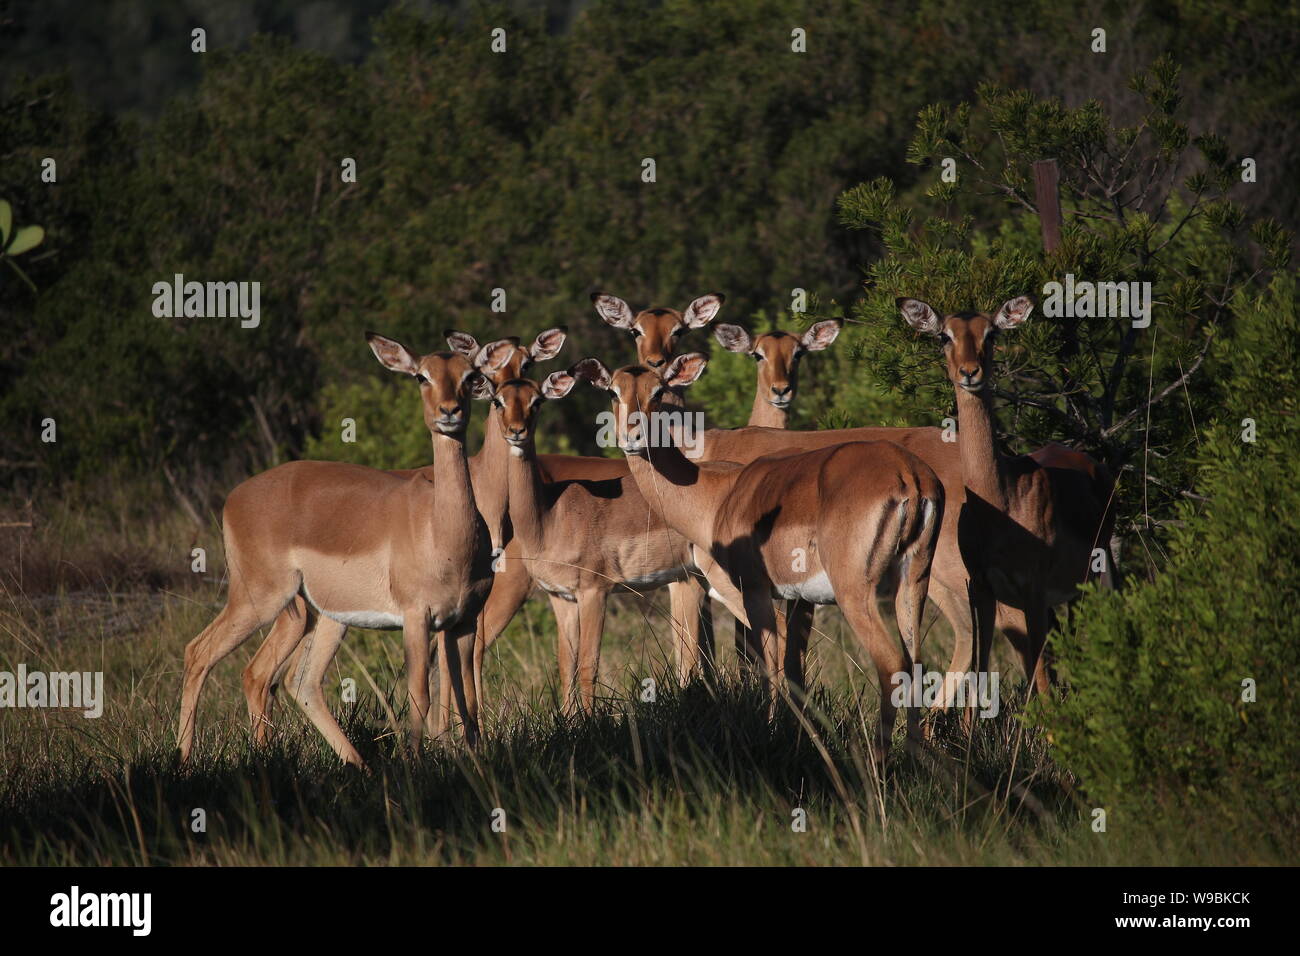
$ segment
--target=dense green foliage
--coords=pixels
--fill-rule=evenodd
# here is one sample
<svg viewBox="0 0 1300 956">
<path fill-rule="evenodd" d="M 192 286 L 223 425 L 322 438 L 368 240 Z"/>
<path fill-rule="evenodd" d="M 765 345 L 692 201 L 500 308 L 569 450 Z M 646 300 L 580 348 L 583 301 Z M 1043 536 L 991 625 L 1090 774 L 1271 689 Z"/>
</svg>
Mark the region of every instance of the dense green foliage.
<svg viewBox="0 0 1300 956">
<path fill-rule="evenodd" d="M 1296 33 L 1292 13 L 1269 14 L 1269 30 L 1235 14 L 1225 37 L 1218 5 L 1175 3 L 1122 26 L 1103 6 L 1094 15 L 1110 25 L 1113 54 L 1101 59 L 1050 6 L 1014 11 L 944 2 L 804 5 L 768 0 L 755 3 L 595 3 L 580 13 L 552 4 L 548 14 L 487 7 L 428 17 L 396 9 L 381 17 L 365 56 L 345 43 L 310 43 L 270 5 L 265 26 L 348 58 L 343 62 L 277 38 L 242 39 L 248 16 L 231 14 L 213 29 L 197 89 L 169 96 L 155 121 L 113 116 L 86 105 L 65 78 L 15 78 L 15 66 L 50 66 L 32 52 L 39 25 L 30 21 L 0 104 L 0 190 L 21 222 L 43 224 L 47 241 L 22 261 L 39 294 L 0 271 L 0 304 L 9 333 L 0 344 L 0 455 L 5 483 L 82 481 L 107 470 L 152 476 L 165 468 L 212 506 L 238 475 L 307 451 L 377 464 L 421 464 L 427 452 L 418 417 L 389 414 L 404 394 L 369 358 L 359 333 L 373 327 L 427 349 L 440 346 L 443 328 L 464 327 L 485 338 L 566 323 L 573 333 L 566 359 L 595 353 L 613 362 L 628 354 L 628 341 L 598 323 L 586 293 L 604 287 L 638 305 L 678 305 L 715 288 L 729 295 L 723 318 L 757 326 L 788 311 L 795 288 L 836 309 L 856 298 L 861 266 L 879 253 L 873 237 L 838 224 L 835 197 L 856 183 L 889 176 L 903 201 L 928 185 L 907 162 L 914 117 L 972 97 L 984 80 L 1066 97 L 1100 95 L 1122 116 L 1134 109 L 1117 68 L 1178 46 L 1195 112 L 1223 117 L 1234 151 L 1261 157 L 1261 187 L 1239 199 L 1294 223 L 1294 200 L 1278 201 L 1276 169 L 1285 168 L 1286 138 L 1261 139 L 1256 104 L 1292 105 L 1298 86 L 1262 55 Z M 796 425 L 932 421 L 936 403 L 896 389 L 880 363 L 857 363 L 865 330 L 852 326 L 833 350 L 807 363 Z M 262 325 L 250 331 L 224 319 L 156 319 L 150 310 L 153 284 L 182 272 L 188 279 L 261 281 Z M 698 393 L 724 424 L 740 424 L 748 405 L 745 362 L 726 355 Z M 595 396 L 583 391 L 551 421 L 551 446 L 593 451 Z M 975 227 L 991 237 L 1010 227 L 1030 246 L 1033 230 L 985 199 L 971 199 Z M 118 44 L 186 48 L 164 17 L 113 37 Z M 1018 24 L 1037 15 L 1046 26 L 1031 48 Z M 58 421 L 58 444 L 38 442 L 40 421 Z M 39 181 L 40 160 L 58 159 L 58 183 Z M 507 29 L 508 54 L 491 53 L 489 31 Z M 343 417 L 357 420 L 357 444 L 337 440 Z M 792 27 L 807 30 L 808 54 L 790 52 Z M 343 158 L 357 160 L 357 183 L 341 181 Z M 641 182 L 643 158 L 657 160 L 657 182 Z M 507 292 L 504 315 L 488 308 L 495 288 Z M 1051 429 L 1029 416 L 1030 439 Z M 121 73 L 126 53 L 103 64 Z"/>
<path fill-rule="evenodd" d="M 882 178 L 848 191 L 838 204 L 847 225 L 879 229 L 888 254 L 868 267 L 868 293 L 852 313 L 865 324 L 857 352 L 873 379 L 915 396 L 939 414 L 952 414 L 953 390 L 930 340 L 909 333 L 897 319 L 896 296 L 924 298 L 943 313 L 972 308 L 988 309 L 1027 291 L 1040 302 L 1030 323 L 1004 341 L 998 393 L 1004 405 L 1004 425 L 1024 452 L 1056 439 L 1087 450 L 1121 476 L 1117 501 L 1121 532 L 1153 528 L 1192 485 L 1197 421 L 1212 416 L 1222 403 L 1213 362 L 1203 370 L 1213 335 L 1231 324 L 1229 304 L 1239 289 L 1260 283 L 1289 262 L 1291 236 L 1271 218 L 1250 219 L 1234 198 L 1250 191 L 1240 174 L 1240 160 L 1213 131 L 1193 137 L 1180 107 L 1178 70 L 1166 59 L 1134 77 L 1133 86 L 1146 108 L 1133 125 L 1119 126 L 1097 100 L 1071 110 L 1057 101 L 989 85 L 980 90 L 979 103 L 923 110 L 909 152 L 915 162 L 952 162 L 950 182 L 935 170 L 926 192 L 932 213 L 922 218 L 895 198 L 893 184 Z M 1068 276 L 1076 283 L 1151 283 L 1149 328 L 1127 315 L 1081 317 L 1052 307 L 1042 290 Z M 1044 155 L 1057 159 L 1064 219 L 1060 247 L 1043 255 L 1031 162 Z M 1012 211 L 993 229 L 979 229 L 975 214 L 989 201 L 1009 203 Z"/>
<path fill-rule="evenodd" d="M 1198 483 L 1208 502 L 1187 502 L 1179 509 L 1183 522 L 1168 542 L 1168 558 L 1157 580 L 1122 593 L 1094 592 L 1083 599 L 1054 645 L 1068 694 L 1040 715 L 1051 739 L 1099 806 L 1147 810 L 1154 804 L 1247 802 L 1267 812 L 1293 813 L 1300 780 L 1300 748 L 1293 728 L 1300 709 L 1300 645 L 1295 636 L 1300 610 L 1300 490 L 1293 477 L 1300 452 L 1300 306 L 1295 277 L 1287 277 L 1263 295 L 1237 299 L 1234 339 L 1217 341 L 1215 351 L 1224 375 L 1225 409 L 1201 432 Z"/>
</svg>

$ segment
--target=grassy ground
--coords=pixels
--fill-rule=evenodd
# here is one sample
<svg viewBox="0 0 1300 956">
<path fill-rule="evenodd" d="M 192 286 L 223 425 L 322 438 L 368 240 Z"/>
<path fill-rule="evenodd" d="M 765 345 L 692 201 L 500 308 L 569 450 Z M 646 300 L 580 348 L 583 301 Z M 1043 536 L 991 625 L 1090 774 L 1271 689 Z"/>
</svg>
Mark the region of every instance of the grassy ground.
<svg viewBox="0 0 1300 956">
<path fill-rule="evenodd" d="M 91 721 L 72 711 L 0 709 L 0 864 L 496 864 L 1220 864 L 1282 862 L 1288 836 L 1184 811 L 1170 823 L 1091 828 L 1091 810 L 1041 736 L 1018 717 L 1019 672 L 1003 659 L 1008 707 L 967 736 L 953 718 L 931 717 L 932 743 L 919 758 L 896 751 L 883 777 L 864 750 L 876 715 L 876 693 L 836 612 L 819 610 L 811 663 L 818 690 L 806 722 L 787 712 L 769 726 L 761 692 L 734 680 L 729 617 L 717 610 L 724 677 L 717 685 L 674 685 L 663 591 L 651 605 L 630 596 L 616 600 L 602 660 L 603 703 L 597 716 L 568 720 L 555 713 L 553 622 L 544 600 L 532 600 L 494 649 L 485 670 L 492 707 L 480 752 L 430 746 L 415 759 L 405 757 L 371 682 L 393 702 L 402 683 L 399 635 L 354 630 L 331 670 L 328 693 L 348 733 L 372 767 L 370 776 L 344 769 L 290 701 L 279 702 L 272 746 L 250 747 L 238 674 L 261 640 L 256 636 L 217 669 L 204 692 L 195 763 L 177 766 L 174 737 L 183 646 L 221 606 L 220 549 L 212 528 L 196 533 L 177 515 L 153 524 L 81 516 L 8 535 L 0 607 L 0 669 L 103 670 L 105 714 Z M 925 656 L 932 665 L 946 661 L 948 635 L 933 624 Z M 190 573 L 190 547 L 209 548 L 209 573 Z M 357 680 L 359 701 L 343 705 L 338 685 L 345 676 Z M 640 700 L 646 677 L 656 679 L 656 700 Z M 205 832 L 193 830 L 197 810 L 204 811 Z M 807 828 L 793 826 L 801 809 Z"/>
</svg>

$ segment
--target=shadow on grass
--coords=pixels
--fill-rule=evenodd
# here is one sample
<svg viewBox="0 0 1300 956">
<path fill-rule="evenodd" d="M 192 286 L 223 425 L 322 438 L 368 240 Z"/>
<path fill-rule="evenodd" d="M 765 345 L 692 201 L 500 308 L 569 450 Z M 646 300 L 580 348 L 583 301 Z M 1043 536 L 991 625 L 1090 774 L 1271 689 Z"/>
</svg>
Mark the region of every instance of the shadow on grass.
<svg viewBox="0 0 1300 956">
<path fill-rule="evenodd" d="M 0 785 L 0 859 L 13 863 L 199 863 L 512 862 L 520 847 L 502 834 L 533 833 L 530 859 L 548 858 L 540 843 L 577 824 L 612 832 L 644 817 L 663 829 L 749 826 L 756 815 L 789 822 L 793 808 L 812 808 L 838 822 L 837 837 L 851 843 L 890 826 L 1036 830 L 1050 826 L 1057 815 L 1078 815 L 1043 747 L 1010 712 L 979 724 L 969 739 L 953 715 L 934 715 L 934 737 L 924 756 L 907 755 L 898 741 L 884 776 L 867 755 L 875 698 L 816 692 L 803 719 L 786 708 L 769 724 L 763 690 L 751 684 L 663 686 L 654 703 L 619 701 L 590 717 L 566 718 L 546 708 L 529 708 L 529 716 L 491 724 L 479 752 L 430 744 L 418 757 L 408 760 L 377 709 L 353 705 L 342 722 L 371 769 L 367 775 L 341 766 L 311 728 L 297 719 L 266 748 L 252 749 L 241 727 L 202 736 L 192 764 L 182 768 L 162 736 L 110 761 L 52 743 L 46 758 L 10 773 Z"/>
</svg>

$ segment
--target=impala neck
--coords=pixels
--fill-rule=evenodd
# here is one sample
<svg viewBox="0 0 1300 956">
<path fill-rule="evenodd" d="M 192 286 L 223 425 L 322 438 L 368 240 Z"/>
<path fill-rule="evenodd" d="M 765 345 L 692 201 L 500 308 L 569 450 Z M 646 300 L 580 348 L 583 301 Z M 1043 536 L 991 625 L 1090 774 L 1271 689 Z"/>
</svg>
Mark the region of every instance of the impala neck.
<svg viewBox="0 0 1300 956">
<path fill-rule="evenodd" d="M 980 392 L 970 393 L 960 387 L 956 388 L 958 417 L 958 442 L 965 486 L 994 507 L 1004 512 L 1008 510 L 1008 497 L 1005 485 L 1001 457 L 997 450 L 991 386 L 987 385 Z"/>
<path fill-rule="evenodd" d="M 487 526 L 494 550 L 504 547 L 506 535 L 504 526 L 508 512 L 508 464 L 510 457 L 510 447 L 504 437 L 500 423 L 500 411 L 493 404 L 490 408 L 485 425 L 482 447 L 476 457 L 475 482 L 474 486 L 477 506 Z"/>
<path fill-rule="evenodd" d="M 501 438 L 507 449 L 508 505 L 513 536 L 521 542 L 527 555 L 540 551 L 543 538 L 546 515 L 546 505 L 542 478 L 533 442 L 529 442 L 521 457 L 510 453 L 510 446 Z"/>
<path fill-rule="evenodd" d="M 761 384 L 756 392 L 748 422 L 748 426 L 768 427 L 778 429 L 786 429 L 788 420 L 788 409 L 779 409 L 763 397 Z"/>
<path fill-rule="evenodd" d="M 437 490 L 437 527 L 447 532 L 464 532 L 467 540 L 472 540 L 478 516 L 465 451 L 465 436 L 463 432 L 452 435 L 436 432 L 432 434 L 434 461 L 433 465 L 434 485 Z"/>
<path fill-rule="evenodd" d="M 703 467 L 689 458 L 677 446 L 649 448 L 647 457 L 627 456 L 629 470 L 642 495 L 667 525 L 695 544 L 707 547 L 711 542 L 713 520 L 718 508 L 734 484 L 734 476 L 730 470 L 720 471 L 714 466 Z"/>
</svg>

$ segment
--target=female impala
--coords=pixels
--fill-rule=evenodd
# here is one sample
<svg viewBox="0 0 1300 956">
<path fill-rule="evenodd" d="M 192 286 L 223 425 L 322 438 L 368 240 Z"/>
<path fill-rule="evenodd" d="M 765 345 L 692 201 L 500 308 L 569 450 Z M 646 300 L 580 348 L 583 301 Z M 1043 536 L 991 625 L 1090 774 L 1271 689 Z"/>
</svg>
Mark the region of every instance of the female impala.
<svg viewBox="0 0 1300 956">
<path fill-rule="evenodd" d="M 800 336 L 776 329 L 753 337 L 741 326 L 726 323 L 714 326 L 715 339 L 725 348 L 733 352 L 749 355 L 756 363 L 756 390 L 747 426 L 786 429 L 790 408 L 797 395 L 799 363 L 805 353 L 827 349 L 836 340 L 842 328 L 842 319 L 818 321 Z M 782 653 L 787 680 L 794 686 L 803 688 L 803 655 L 813 623 L 813 604 L 792 600 L 785 604 L 785 635 Z M 761 653 L 750 631 L 737 621 L 735 631 L 736 656 L 743 671 L 750 669 Z"/>
<path fill-rule="evenodd" d="M 182 759 L 188 759 L 193 743 L 196 710 L 203 685 L 212 667 L 299 596 L 320 614 L 338 624 L 403 630 L 413 743 L 421 736 L 429 706 L 427 677 L 430 626 L 445 633 L 444 654 L 469 743 L 477 741 L 477 720 L 471 673 L 475 620 L 491 585 L 490 544 L 486 527 L 476 509 L 463 445 L 470 393 L 486 398 L 484 377 L 461 355 L 441 352 L 419 357 L 393 340 L 367 332 L 370 347 L 383 366 L 417 379 L 434 451 L 433 481 L 420 472 L 405 478 L 351 464 L 307 461 L 290 462 L 247 480 L 230 493 L 222 516 L 229 575 L 227 606 L 186 648 L 178 740 Z M 308 655 L 309 667 L 292 688 L 304 711 L 344 761 L 360 766 L 362 760 L 331 715 L 320 689 L 324 668 L 336 650 L 344 628 L 335 627 L 316 641 L 333 645 Z"/>
<path fill-rule="evenodd" d="M 571 372 L 612 393 L 619 440 L 643 496 L 662 513 L 664 520 L 692 543 L 695 560 L 715 592 L 737 618 L 758 632 L 774 710 L 783 666 L 777 653 L 774 597 L 796 598 L 816 604 L 836 603 L 876 665 L 881 697 L 881 721 L 875 745 L 883 758 L 894 722 L 893 688 L 914 660 L 931 563 L 944 508 L 944 489 L 932 471 L 916 457 L 890 442 L 837 444 L 810 452 L 771 455 L 745 464 L 691 461 L 677 446 L 651 447 L 647 418 L 663 411 L 666 392 L 693 384 L 708 365 L 705 356 L 695 353 L 677 357 L 661 375 L 643 366 L 630 366 L 611 373 L 596 359 L 583 360 Z M 886 630 L 876 602 L 877 586 L 891 572 L 897 576 L 896 609 L 904 642 L 901 650 Z M 915 735 L 916 711 L 908 708 L 908 737 Z M 566 373 L 553 373 L 547 383 L 559 382 Z"/>
<path fill-rule="evenodd" d="M 243 685 L 255 743 L 266 743 L 271 727 L 272 694 L 286 674 L 293 674 L 295 684 L 306 678 L 302 660 L 305 650 L 313 646 L 338 647 L 348 625 L 317 614 L 299 595 L 279 615 L 270 633 L 243 672 Z M 449 346 L 464 355 L 492 384 L 518 377 L 534 363 L 553 359 L 563 347 L 567 331 L 561 326 L 540 332 L 529 347 L 521 346 L 518 338 L 507 338 L 481 348 L 471 335 L 453 330 L 446 333 Z M 505 459 L 509 453 L 504 443 L 491 441 L 492 429 L 487 429 L 484 447 L 467 461 L 475 504 L 487 525 L 495 556 L 500 554 L 509 535 L 506 515 Z M 518 593 L 517 608 L 532 586 L 525 573 L 521 581 L 512 567 L 510 573 L 494 575 L 486 608 L 490 609 L 494 601 L 507 602 Z M 432 730 L 436 737 L 448 726 L 447 719 L 452 701 L 448 669 L 441 668 L 440 673 L 440 704 Z M 405 480 L 417 474 L 435 482 L 435 465 L 418 469 L 396 470 L 388 473 Z M 476 697 L 481 707 L 480 686 L 475 684 Z"/>
<path fill-rule="evenodd" d="M 1107 506 L 1112 481 L 1104 466 L 1076 452 L 1054 445 L 1029 455 L 1004 456 L 996 441 L 991 384 L 996 333 L 1016 328 L 1029 318 L 1033 302 L 1025 295 L 1006 301 L 995 315 L 966 311 L 941 318 L 928 304 L 908 297 L 896 300 L 905 321 L 915 329 L 936 336 L 941 343 L 948 376 L 955 387 L 959 429 L 957 442 L 966 490 L 959 532 L 963 557 L 971 572 L 977 619 L 975 660 L 978 671 L 987 668 L 996 603 L 1022 615 L 1027 639 L 1025 666 L 1028 674 L 1040 673 L 1051 608 L 1072 599 L 1086 576 L 1094 547 L 1108 541 L 1113 518 Z M 1016 617 L 998 612 L 999 625 Z"/>
</svg>

